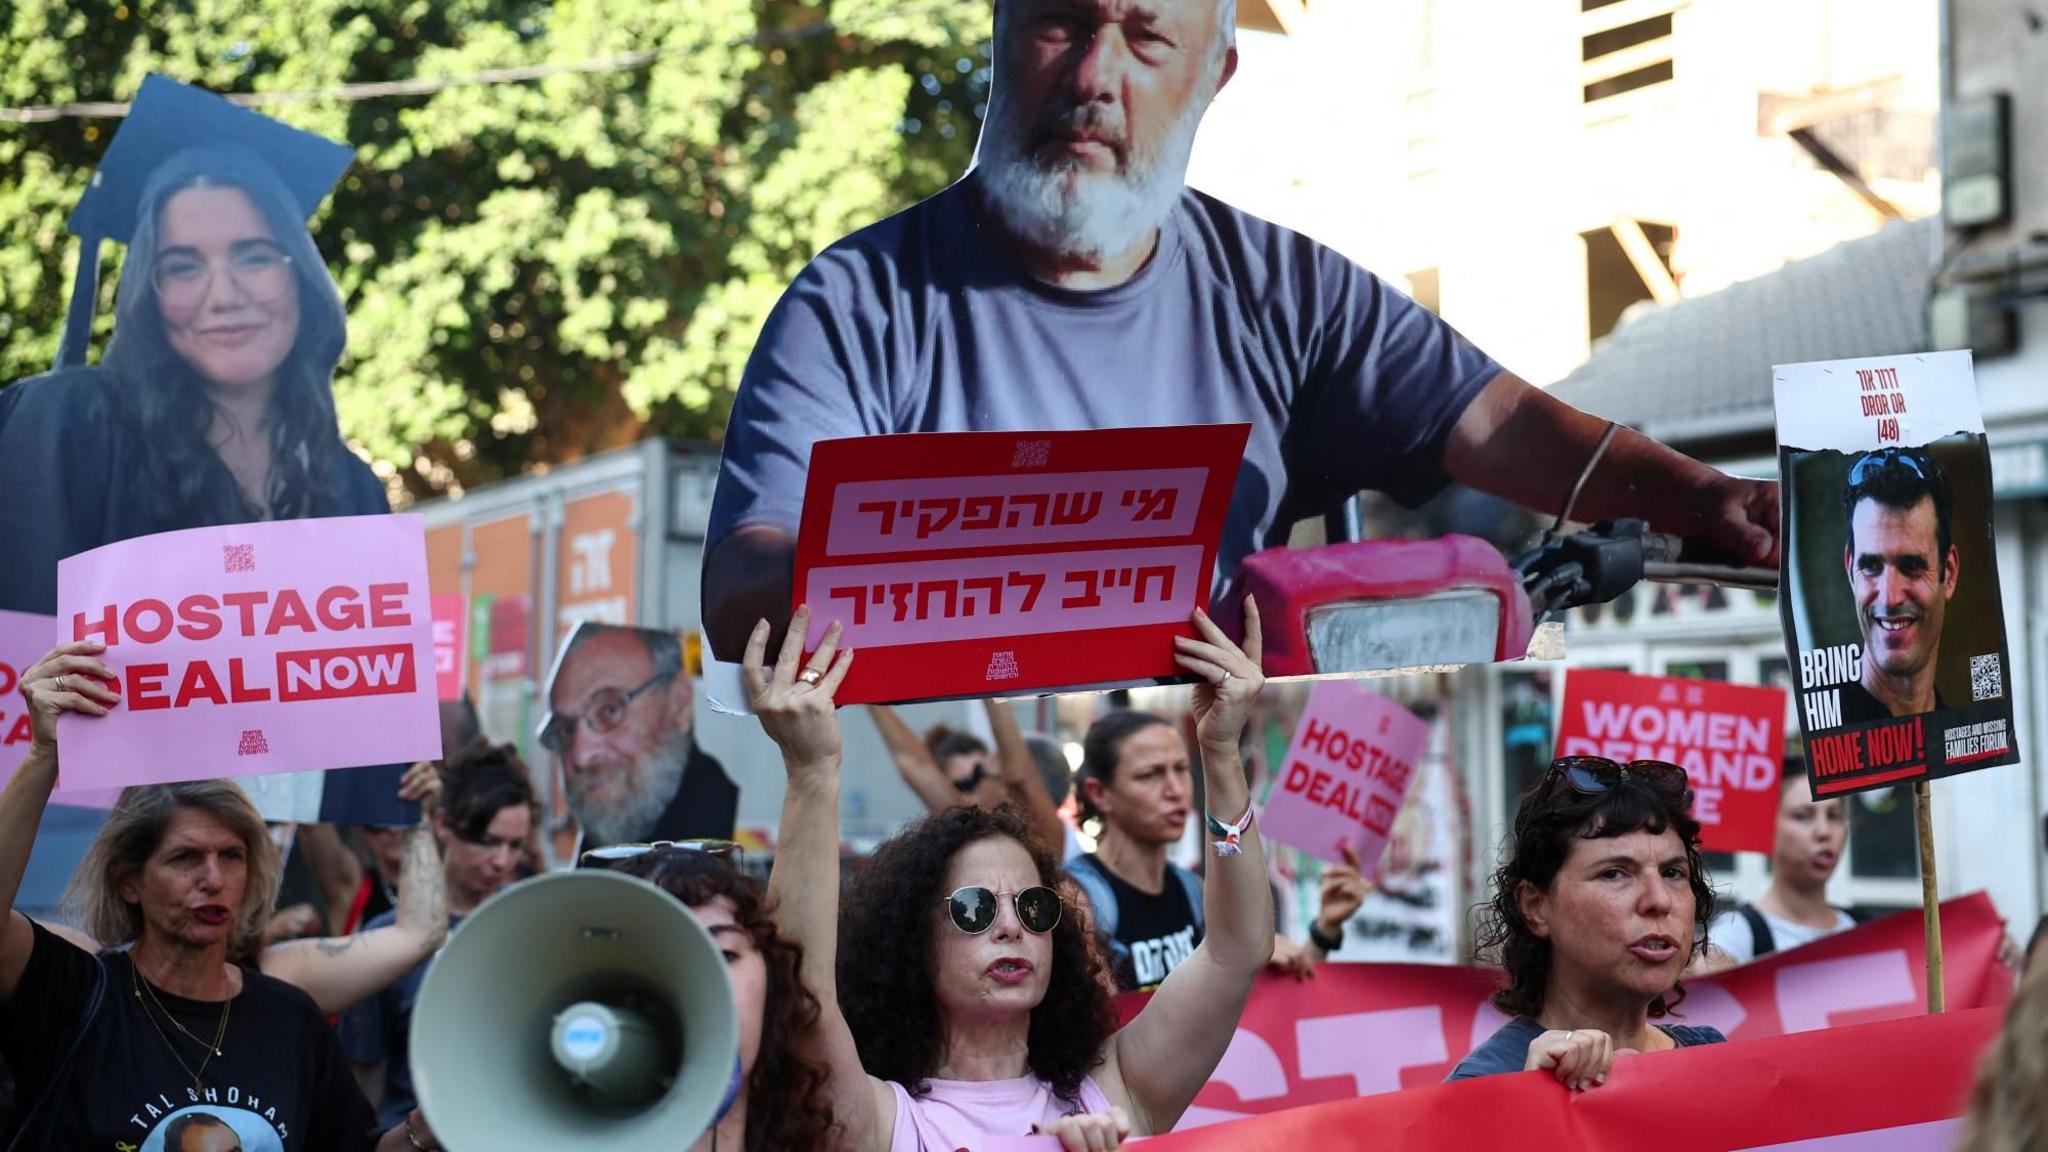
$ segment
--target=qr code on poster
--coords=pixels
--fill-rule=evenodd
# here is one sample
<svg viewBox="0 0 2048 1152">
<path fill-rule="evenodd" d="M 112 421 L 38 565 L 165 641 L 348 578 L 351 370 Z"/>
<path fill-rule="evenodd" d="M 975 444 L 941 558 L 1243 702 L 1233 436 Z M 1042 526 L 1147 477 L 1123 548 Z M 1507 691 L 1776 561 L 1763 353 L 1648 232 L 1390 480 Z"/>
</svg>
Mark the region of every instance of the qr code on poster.
<svg viewBox="0 0 2048 1152">
<path fill-rule="evenodd" d="M 247 573 L 255 571 L 254 543 L 223 545 L 223 554 L 224 572 L 229 573 Z"/>
<path fill-rule="evenodd" d="M 2001 662 L 1999 653 L 1972 656 L 1970 663 L 1972 701 L 1980 701 L 1999 698 L 2004 694 Z"/>
</svg>

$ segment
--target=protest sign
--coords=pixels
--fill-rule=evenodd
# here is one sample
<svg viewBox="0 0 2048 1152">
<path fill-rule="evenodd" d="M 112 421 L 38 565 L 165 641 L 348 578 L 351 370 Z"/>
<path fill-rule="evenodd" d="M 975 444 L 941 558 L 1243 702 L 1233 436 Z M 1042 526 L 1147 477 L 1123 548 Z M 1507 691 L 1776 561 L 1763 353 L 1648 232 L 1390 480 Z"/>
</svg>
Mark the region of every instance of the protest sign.
<svg viewBox="0 0 2048 1152">
<path fill-rule="evenodd" d="M 1814 795 L 1834 795 L 2017 762 L 2014 704 L 1991 521 L 1992 495 L 1989 454 L 1967 351 L 1781 366 L 1774 371 L 1784 532 L 1781 613 L 1797 684 L 1799 716 Z"/>
<path fill-rule="evenodd" d="M 1327 680 L 1314 683 L 1273 788 L 1258 821 L 1262 834 L 1332 863 L 1342 863 L 1345 845 L 1355 853 L 1368 880 L 1375 877 L 1395 819 L 1403 805 L 1414 766 L 1426 748 L 1429 732 L 1428 724 L 1358 680 Z"/>
<path fill-rule="evenodd" d="M 1432 965 L 1325 963 L 1307 983 L 1277 972 L 1258 977 L 1230 1048 L 1180 1126 L 1188 1128 L 1360 1095 L 1393 1092 L 1438 1083 L 1469 1052 L 1508 1020 L 1487 998 L 1498 983 L 1491 969 Z M 1918 913 L 1899 913 L 1705 979 L 1687 980 L 1682 1022 L 1715 1027 L 1736 1041 L 1899 1018 L 1926 1012 L 1926 988 L 1918 977 L 1924 965 L 1925 937 Z M 2004 930 L 1996 909 L 1982 893 L 1948 901 L 1940 909 L 1946 950 L 1945 990 L 1950 1011 L 2003 1004 L 2009 997 L 2012 977 L 1995 958 Z M 1117 998 L 1120 1015 L 1127 1023 L 1152 993 L 1127 993 Z"/>
<path fill-rule="evenodd" d="M 461 595 L 435 594 L 431 598 L 433 653 L 438 701 L 455 701 L 463 697 L 467 680 L 467 648 L 464 639 L 468 613 L 466 600 Z"/>
<path fill-rule="evenodd" d="M 32 738 L 32 722 L 20 691 L 21 676 L 56 645 L 57 618 L 46 615 L 0 610 L 0 787 L 4 787 L 28 751 Z M 118 789 L 68 790 L 61 788 L 53 792 L 49 802 L 79 807 L 108 808 L 118 797 Z"/>
<path fill-rule="evenodd" d="M 1702 826 L 1702 847 L 1709 851 L 1772 851 L 1784 747 L 1785 693 L 1779 688 L 1737 685 L 1689 678 L 1642 676 L 1606 670 L 1575 669 L 1568 671 L 1557 746 L 1557 756 L 1598 756 L 1624 763 L 1638 759 L 1665 761 L 1685 767 L 1694 793 L 1692 813 Z"/>
<path fill-rule="evenodd" d="M 1160 1152 L 1295 1152 L 1309 1148 L 1514 1148 L 1519 1152 L 1630 1152 L 1650 1145 L 1664 1152 L 1943 1152 L 1954 1148 L 1979 1060 L 2000 1029 L 2000 1010 L 1981 1008 L 1739 1043 L 1711 1045 L 1618 1058 L 1602 1087 L 1574 1094 L 1543 1071 L 1498 1075 L 1287 1111 L 1150 1139 L 1142 1147 Z M 985 1152 L 1058 1152 L 1057 1138 L 991 1139 Z"/>
<path fill-rule="evenodd" d="M 839 620 L 859 658 L 835 697 L 842 703 L 878 703 L 1179 678 L 1171 637 L 1192 634 L 1191 613 L 1209 603 L 1216 553 L 1248 430 L 1247 424 L 1081 431 L 920 433 L 820 441 L 813 447 L 797 550 L 793 605 L 809 604 L 814 617 L 805 647 L 815 649 L 830 621 Z"/>
<path fill-rule="evenodd" d="M 60 716 L 65 786 L 97 787 L 431 760 L 441 753 L 432 680 L 430 615 L 421 524 L 417 516 L 382 515 L 208 527 L 134 538 L 65 559 L 59 569 L 59 628 L 70 639 L 98 638 L 107 645 L 102 658 L 116 671 L 122 702 L 106 717 Z"/>
</svg>

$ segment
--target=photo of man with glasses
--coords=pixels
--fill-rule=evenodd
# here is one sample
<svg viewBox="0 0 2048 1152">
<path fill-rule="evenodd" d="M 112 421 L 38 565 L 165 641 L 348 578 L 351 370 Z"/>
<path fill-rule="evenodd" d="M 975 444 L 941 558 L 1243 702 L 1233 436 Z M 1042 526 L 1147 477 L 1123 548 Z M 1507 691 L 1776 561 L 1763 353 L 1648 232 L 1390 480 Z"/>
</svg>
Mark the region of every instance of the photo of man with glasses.
<svg viewBox="0 0 2048 1152">
<path fill-rule="evenodd" d="M 1843 560 L 1862 638 L 1860 678 L 1841 686 L 1842 722 L 1850 724 L 1923 713 L 1946 707 L 1935 684 L 1945 611 L 1956 590 L 1960 558 L 1952 536 L 1953 498 L 1948 478 L 1924 449 L 1889 448 L 1862 455 L 1851 464 L 1842 496 L 1847 531 Z"/>
<path fill-rule="evenodd" d="M 548 710 L 540 729 L 540 743 L 554 755 L 562 773 L 569 805 L 582 830 L 582 849 L 650 840 L 731 839 L 737 818 L 738 789 L 717 761 L 697 747 L 693 730 L 694 697 L 679 638 L 670 632 L 584 623 L 572 634 L 548 684 Z"/>
</svg>

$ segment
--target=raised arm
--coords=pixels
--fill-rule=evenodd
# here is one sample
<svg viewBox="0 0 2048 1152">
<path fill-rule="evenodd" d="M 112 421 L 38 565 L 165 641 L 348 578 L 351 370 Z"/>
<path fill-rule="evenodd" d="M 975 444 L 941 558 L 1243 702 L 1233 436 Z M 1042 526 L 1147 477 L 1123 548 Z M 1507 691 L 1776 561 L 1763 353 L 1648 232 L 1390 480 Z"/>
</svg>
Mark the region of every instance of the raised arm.
<svg viewBox="0 0 2048 1152">
<path fill-rule="evenodd" d="M 1192 956 L 1172 971 L 1136 1018 L 1106 1043 L 1103 1088 L 1111 1101 L 1126 1108 L 1139 1135 L 1170 1131 L 1215 1069 L 1234 1034 L 1254 980 L 1271 953 L 1274 938 L 1272 900 L 1261 841 L 1255 828 L 1247 826 L 1239 837 L 1239 853 L 1221 855 L 1210 833 L 1203 890 L 1206 934 Z M 1249 794 L 1237 745 L 1265 680 L 1260 670 L 1261 632 L 1255 603 L 1246 597 L 1244 648 L 1235 647 L 1206 614 L 1197 612 L 1194 623 L 1202 639 L 1176 638 L 1178 664 L 1204 679 L 1195 686 L 1193 708 L 1204 773 L 1208 814 L 1227 824 L 1249 817 Z"/>
<path fill-rule="evenodd" d="M 838 787 L 843 745 L 833 697 L 853 659 L 851 650 L 835 656 L 840 629 L 834 623 L 799 680 L 798 667 L 809 611 L 798 609 L 772 669 L 765 667 L 770 625 L 759 621 L 747 643 L 743 670 L 751 707 L 781 750 L 788 776 L 769 887 L 778 932 L 804 947 L 802 978 L 819 1002 L 820 1016 L 811 1040 L 813 1051 L 829 1065 L 833 1118 L 844 1127 L 847 1147 L 881 1152 L 889 1147 L 894 1125 L 894 1096 L 886 1084 L 867 1075 L 836 997 L 836 957 L 840 883 Z"/>
<path fill-rule="evenodd" d="M 118 695 L 93 677 L 115 682 L 114 674 L 98 657 L 105 647 L 99 640 L 62 643 L 21 674 L 19 689 L 31 719 L 31 746 L 0 796 L 0 1004 L 11 1002 L 33 950 L 33 930 L 27 917 L 13 909 L 38 831 L 58 774 L 57 717 L 64 710 L 100 717 L 119 701 Z"/>
<path fill-rule="evenodd" d="M 1621 428 L 1590 475 L 1573 511 L 1574 520 L 1640 516 L 1659 531 L 1707 540 L 1745 563 L 1776 565 L 1780 519 L 1776 484 L 1730 476 L 1630 429 Z M 1511 374 L 1504 373 L 1489 383 L 1470 403 L 1453 428 L 1444 453 L 1444 470 L 1460 482 L 1548 514 L 1561 507 L 1609 422 L 1579 410 Z"/>
<path fill-rule="evenodd" d="M 892 707 L 885 705 L 870 705 L 868 709 L 904 780 L 933 813 L 952 807 L 971 804 L 971 799 L 954 787 L 922 740 Z"/>
<path fill-rule="evenodd" d="M 430 828 L 421 827 L 408 831 L 398 887 L 395 923 L 349 936 L 291 941 L 264 948 L 258 963 L 263 972 L 307 991 L 324 1014 L 336 1014 L 388 987 L 432 956 L 448 935 L 446 889 L 438 848 Z"/>
<path fill-rule="evenodd" d="M 1064 854 L 1066 837 L 1065 827 L 1046 787 L 1035 758 L 1010 705 L 990 697 L 985 704 L 995 742 L 996 759 L 1010 799 L 1021 808 L 1034 831 L 1059 860 Z"/>
<path fill-rule="evenodd" d="M 771 627 L 770 646 L 779 646 L 789 619 L 796 542 L 794 532 L 765 523 L 741 525 L 715 544 L 704 562 L 702 594 L 703 619 L 714 657 L 729 662 L 740 659 L 755 623 L 765 620 Z"/>
</svg>

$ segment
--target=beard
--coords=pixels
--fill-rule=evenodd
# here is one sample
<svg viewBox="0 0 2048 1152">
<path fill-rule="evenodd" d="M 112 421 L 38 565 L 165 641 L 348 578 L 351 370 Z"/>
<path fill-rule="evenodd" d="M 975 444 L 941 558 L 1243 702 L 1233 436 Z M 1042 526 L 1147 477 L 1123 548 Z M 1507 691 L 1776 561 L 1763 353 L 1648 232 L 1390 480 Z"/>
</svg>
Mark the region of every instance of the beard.
<svg viewBox="0 0 2048 1152">
<path fill-rule="evenodd" d="M 586 834 L 586 848 L 645 841 L 651 837 L 657 823 L 677 793 L 689 759 L 690 737 L 685 733 L 669 733 L 651 751 L 630 762 L 598 766 L 594 770 L 618 781 L 618 786 L 592 794 L 590 784 L 591 769 L 564 774 L 569 807 Z"/>
<path fill-rule="evenodd" d="M 1094 264 L 1133 249 L 1163 224 L 1181 195 L 1196 132 L 1216 85 L 1212 77 L 1206 96 L 1192 101 L 1157 146 L 1140 150 L 1130 140 L 1122 110 L 1098 103 L 1052 106 L 1033 124 L 1028 110 L 1006 95 L 1008 89 L 999 83 L 993 92 L 979 158 L 988 203 L 997 216 L 1024 243 L 1067 260 Z M 1109 142 L 1117 161 L 1114 172 L 1092 171 L 1073 158 L 1041 159 L 1032 147 L 1035 136 L 1084 130 Z"/>
</svg>

